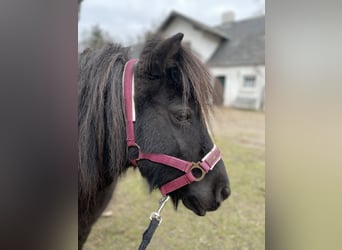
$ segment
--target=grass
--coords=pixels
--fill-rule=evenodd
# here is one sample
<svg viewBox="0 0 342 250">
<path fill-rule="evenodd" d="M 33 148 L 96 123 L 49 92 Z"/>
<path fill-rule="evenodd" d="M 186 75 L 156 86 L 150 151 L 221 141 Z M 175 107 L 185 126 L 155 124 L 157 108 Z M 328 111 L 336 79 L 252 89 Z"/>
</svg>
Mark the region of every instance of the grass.
<svg viewBox="0 0 342 250">
<path fill-rule="evenodd" d="M 210 249 L 214 250 L 225 249 L 265 249 L 265 175 L 264 152 L 264 114 L 255 112 L 248 112 L 222 108 L 217 110 L 213 125 L 213 131 L 216 136 L 215 141 L 222 153 L 227 169 L 231 184 L 232 194 L 221 206 L 217 211 L 211 212 L 204 217 L 199 217 L 180 204 L 178 211 L 174 210 L 170 201 L 162 211 L 163 221 L 157 230 L 150 244 L 148 249 Z M 156 210 L 161 196 L 158 190 L 149 195 L 147 185 L 138 172 L 130 169 L 119 182 L 109 208 L 114 212 L 112 217 L 101 217 L 94 226 L 85 246 L 84 250 L 137 249 L 141 241 L 141 237 L 149 222 L 148 218 L 151 212 Z"/>
</svg>

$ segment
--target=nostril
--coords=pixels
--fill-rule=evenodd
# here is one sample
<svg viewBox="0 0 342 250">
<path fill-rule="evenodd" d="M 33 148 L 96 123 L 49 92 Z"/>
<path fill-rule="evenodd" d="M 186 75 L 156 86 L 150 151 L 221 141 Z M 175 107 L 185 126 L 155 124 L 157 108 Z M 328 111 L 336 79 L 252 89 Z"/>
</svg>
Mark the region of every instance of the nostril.
<svg viewBox="0 0 342 250">
<path fill-rule="evenodd" d="M 227 199 L 230 195 L 231 191 L 229 187 L 225 187 L 221 190 L 221 194 L 222 200 L 223 200 Z"/>
<path fill-rule="evenodd" d="M 220 188 L 216 189 L 216 202 L 221 202 L 228 198 L 230 196 L 231 192 L 230 188 L 228 187 L 230 186 L 223 186 L 223 187 L 221 186 Z"/>
</svg>

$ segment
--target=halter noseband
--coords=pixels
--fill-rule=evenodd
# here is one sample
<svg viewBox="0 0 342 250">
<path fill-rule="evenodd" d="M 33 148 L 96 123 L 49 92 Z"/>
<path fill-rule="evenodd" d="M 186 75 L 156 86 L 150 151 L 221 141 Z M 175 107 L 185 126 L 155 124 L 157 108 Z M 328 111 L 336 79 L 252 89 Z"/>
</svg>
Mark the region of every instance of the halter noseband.
<svg viewBox="0 0 342 250">
<path fill-rule="evenodd" d="M 134 90 L 134 80 L 133 67 L 137 60 L 138 59 L 131 59 L 125 64 L 123 75 L 123 93 L 125 105 L 126 123 L 127 145 L 129 151 L 135 150 L 135 156 L 130 161 L 133 166 L 138 166 L 137 163 L 140 160 L 148 160 L 152 162 L 158 163 L 181 170 L 185 174 L 167 183 L 160 187 L 160 191 L 164 197 L 169 193 L 193 182 L 202 180 L 204 178 L 205 174 L 212 170 L 221 158 L 221 153 L 216 145 L 197 163 L 186 161 L 166 154 L 148 153 L 141 152 L 139 145 L 135 141 L 134 129 L 135 115 Z M 195 177 L 193 173 L 194 168 L 200 170 L 201 174 L 199 177 Z"/>
</svg>

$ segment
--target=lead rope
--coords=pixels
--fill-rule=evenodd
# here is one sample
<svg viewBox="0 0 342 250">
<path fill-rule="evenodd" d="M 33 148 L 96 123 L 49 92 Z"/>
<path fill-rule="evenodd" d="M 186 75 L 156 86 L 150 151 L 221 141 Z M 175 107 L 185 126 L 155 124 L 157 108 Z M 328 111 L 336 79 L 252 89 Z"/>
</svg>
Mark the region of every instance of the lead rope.
<svg viewBox="0 0 342 250">
<path fill-rule="evenodd" d="M 152 238 L 155 231 L 162 221 L 161 212 L 166 203 L 169 199 L 171 197 L 167 196 L 165 196 L 161 198 L 159 203 L 159 207 L 157 211 L 151 213 L 150 217 L 149 217 L 151 221 L 148 227 L 144 233 L 143 234 L 142 241 L 138 249 L 139 250 L 145 250 Z"/>
</svg>

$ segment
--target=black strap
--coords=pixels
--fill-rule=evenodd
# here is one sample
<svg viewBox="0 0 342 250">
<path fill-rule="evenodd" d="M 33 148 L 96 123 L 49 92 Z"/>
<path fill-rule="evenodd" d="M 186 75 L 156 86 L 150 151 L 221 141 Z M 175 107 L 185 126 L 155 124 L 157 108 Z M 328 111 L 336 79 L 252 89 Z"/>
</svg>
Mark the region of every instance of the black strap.
<svg viewBox="0 0 342 250">
<path fill-rule="evenodd" d="M 144 233 L 142 239 L 142 241 L 138 249 L 139 250 L 145 250 L 148 245 L 150 242 L 152 238 L 154 233 L 158 226 L 160 222 L 156 218 L 152 217 L 151 221 L 148 227 Z"/>
</svg>

